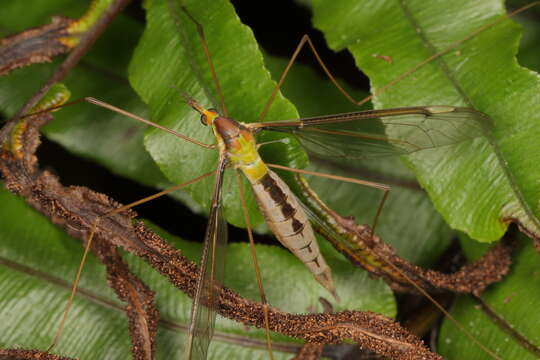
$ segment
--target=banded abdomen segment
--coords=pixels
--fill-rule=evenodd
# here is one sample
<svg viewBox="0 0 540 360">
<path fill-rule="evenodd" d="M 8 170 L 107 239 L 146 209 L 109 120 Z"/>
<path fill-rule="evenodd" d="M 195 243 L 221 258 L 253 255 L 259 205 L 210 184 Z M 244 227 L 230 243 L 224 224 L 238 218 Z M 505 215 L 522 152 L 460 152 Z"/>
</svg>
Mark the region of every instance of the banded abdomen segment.
<svg viewBox="0 0 540 360">
<path fill-rule="evenodd" d="M 336 297 L 336 293 L 331 274 L 331 270 L 322 256 L 311 225 L 304 210 L 300 205 L 296 197 L 284 182 L 273 171 L 269 170 L 259 181 L 251 182 L 259 206 L 265 218 L 266 222 L 278 240 L 306 265 L 317 281 Z"/>
<path fill-rule="evenodd" d="M 216 117 L 213 123 L 217 138 L 221 140 L 227 151 L 229 161 L 236 167 L 240 169 L 248 179 L 252 186 L 259 206 L 269 227 L 280 242 L 305 264 L 315 277 L 333 296 L 337 298 L 331 275 L 331 271 L 321 254 L 312 228 L 303 209 L 286 184 L 273 172 L 269 170 L 260 157 L 257 151 L 257 146 L 252 132 L 242 124 L 225 117 Z"/>
</svg>

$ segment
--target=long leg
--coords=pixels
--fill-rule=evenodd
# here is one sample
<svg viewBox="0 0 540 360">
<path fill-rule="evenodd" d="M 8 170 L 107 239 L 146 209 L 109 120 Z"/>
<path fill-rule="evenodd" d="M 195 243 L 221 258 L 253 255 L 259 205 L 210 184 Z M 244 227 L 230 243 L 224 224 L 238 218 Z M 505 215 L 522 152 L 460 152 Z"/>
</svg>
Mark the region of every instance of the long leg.
<svg viewBox="0 0 540 360">
<path fill-rule="evenodd" d="M 188 137 L 173 130 L 162 126 L 156 123 L 131 113 L 112 105 L 91 97 L 87 97 L 83 99 L 88 102 L 96 105 L 124 115 L 138 121 L 167 132 L 177 137 L 200 146 L 205 148 L 212 149 L 215 147 L 213 144 L 206 144 L 198 141 L 194 139 Z"/>
<path fill-rule="evenodd" d="M 270 167 L 279 169 L 302 174 L 311 175 L 341 181 L 348 182 L 379 189 L 383 191 L 383 196 L 378 206 L 374 219 L 372 223 L 371 230 L 372 234 L 374 234 L 376 225 L 377 225 L 379 217 L 389 193 L 391 187 L 387 185 L 379 183 L 363 180 L 353 178 L 334 175 L 300 169 L 292 168 L 276 164 L 272 164 L 266 163 Z"/>
<path fill-rule="evenodd" d="M 215 173 L 215 170 L 202 175 L 185 183 L 179 184 L 144 198 L 110 211 L 97 217 L 92 224 L 90 228 L 91 229 L 88 237 L 83 255 L 72 287 L 71 292 L 60 323 L 53 340 L 47 351 L 51 351 L 60 339 L 70 310 L 72 306 L 74 297 L 75 297 L 82 272 L 86 259 L 99 223 L 102 219 L 119 213 L 172 192 L 197 182 Z"/>
<path fill-rule="evenodd" d="M 442 50 L 425 59 L 387 84 L 373 92 L 374 93 L 360 100 L 354 99 L 337 81 L 325 64 L 308 35 L 304 35 L 297 46 L 292 55 L 277 84 L 259 116 L 258 121 L 261 122 L 263 121 L 278 92 L 283 84 L 288 73 L 306 42 L 320 66 L 331 81 L 347 100 L 356 105 L 360 106 L 369 101 L 375 96 L 383 93 L 389 88 L 393 86 L 417 71 L 422 67 L 449 52 L 466 41 L 471 39 L 483 32 L 495 26 L 501 22 L 539 4 L 539 1 L 535 1 L 512 12 L 494 22 L 485 25 L 479 28 L 464 38 L 456 41 L 452 43 Z"/>
<path fill-rule="evenodd" d="M 261 303 L 263 304 L 264 314 L 264 318 L 266 330 L 267 342 L 267 347 L 270 359 L 273 360 L 272 345 L 269 327 L 269 309 L 268 304 L 264 290 L 263 285 L 259 264 L 258 263 L 253 235 L 245 197 L 242 179 L 238 170 L 237 173 L 237 181 L 239 188 L 240 196 L 244 218 L 246 223 L 246 229 L 248 233 L 249 240 L 253 264 L 261 298 Z"/>
<path fill-rule="evenodd" d="M 118 113 L 153 127 L 169 133 L 177 137 L 207 149 L 214 149 L 216 144 L 206 144 L 182 134 L 137 115 L 124 110 L 113 105 L 92 97 L 85 97 L 79 99 L 48 108 L 35 112 L 30 113 L 18 118 L 23 118 L 47 112 L 55 111 L 61 108 L 77 104 L 84 101 L 92 104 Z"/>
<path fill-rule="evenodd" d="M 348 93 L 337 81 L 328 69 L 324 62 L 322 60 L 308 35 L 306 33 L 301 39 L 282 74 L 276 86 L 260 114 L 258 118 L 258 122 L 263 122 L 277 94 L 284 82 L 289 71 L 294 64 L 296 59 L 306 43 L 308 44 L 317 61 L 331 81 L 344 96 L 352 103 L 359 106 L 365 103 L 371 99 L 371 96 L 370 96 L 358 101 L 348 94 Z"/>
<path fill-rule="evenodd" d="M 205 35 L 203 26 L 188 12 L 187 8 L 182 7 L 182 11 L 188 16 L 191 21 L 195 24 L 199 38 L 202 44 L 208 64 L 210 67 L 211 74 L 219 96 L 221 105 L 222 111 L 225 116 L 228 116 L 228 111 L 225 104 L 224 97 L 220 82 L 216 72 L 214 64 L 212 60 L 207 41 Z"/>
<path fill-rule="evenodd" d="M 192 308 L 185 349 L 185 360 L 206 359 L 209 344 L 213 335 L 216 315 L 216 310 L 220 297 L 218 286 L 223 283 L 223 279 L 225 259 L 225 253 L 227 242 L 227 224 L 222 216 L 221 205 L 221 196 L 224 170 L 227 165 L 225 154 L 221 152 L 217 169 L 211 206 L 209 216 L 209 221 L 206 230 L 198 280 Z"/>
<path fill-rule="evenodd" d="M 501 359 L 495 353 L 477 340 L 470 331 L 469 331 L 456 319 L 420 285 L 390 260 L 380 253 L 376 255 L 384 261 L 384 262 L 413 286 L 424 296 L 451 321 L 473 342 L 479 346 L 485 352 L 495 359 Z M 353 178 L 339 176 L 317 172 L 291 168 L 285 166 L 273 164 L 266 164 L 270 167 L 293 172 L 299 174 L 303 174 L 316 176 L 341 181 L 367 186 L 380 189 L 384 191 L 384 195 L 382 200 L 379 205 L 374 222 L 373 227 L 376 223 L 379 216 L 390 189 L 391 188 L 385 185 Z M 374 229 L 372 226 L 371 235 L 374 236 Z M 333 212 L 329 208 L 328 211 Z"/>
<path fill-rule="evenodd" d="M 355 100 L 337 81 L 326 66 L 322 60 L 308 35 L 303 36 L 289 61 L 269 99 L 258 118 L 259 123 L 263 121 L 271 106 L 289 71 L 303 47 L 307 43 L 317 61 L 331 81 L 347 100 L 354 104 L 359 106 L 370 100 L 373 96 L 381 93 L 410 75 L 426 64 L 444 55 L 465 41 L 490 28 L 506 18 L 506 17 L 494 23 L 489 24 L 480 28 L 465 38 L 449 45 L 448 47 L 419 63 L 411 69 L 400 75 L 394 80 L 376 91 L 371 95 L 361 100 Z M 378 207 L 371 228 L 371 234 L 373 235 L 381 212 L 390 190 L 389 186 L 350 178 L 337 177 L 333 175 L 319 173 L 296 169 L 273 164 L 267 164 L 268 166 L 298 173 L 319 176 L 332 179 L 341 180 L 382 189 L 384 194 Z M 497 355 L 482 344 L 454 318 L 434 299 L 412 279 L 403 272 L 387 259 L 382 259 L 396 271 L 401 274 L 427 298 L 446 316 L 475 343 L 487 353 L 495 359 L 500 359 Z M 520 9 L 508 15 L 512 16 L 526 9 Z M 528 8 L 537 4 L 536 3 L 526 7 Z"/>
<path fill-rule="evenodd" d="M 270 359 L 273 359 L 272 346 L 269 328 L 269 310 L 267 301 L 263 286 L 260 270 L 257 259 L 253 236 L 248 213 L 243 188 L 243 184 L 240 175 L 237 173 L 238 184 L 240 192 L 242 207 L 251 248 L 252 258 L 255 270 L 258 285 L 264 310 L 264 318 L 266 329 L 267 343 L 267 347 Z M 221 107 L 225 116 L 229 116 L 226 107 L 222 90 L 211 56 L 206 39 L 203 26 L 191 15 L 185 7 L 182 7 L 182 10 L 196 26 L 198 35 L 201 41 L 208 64 L 209 64 L 213 80 L 220 99 Z"/>
</svg>

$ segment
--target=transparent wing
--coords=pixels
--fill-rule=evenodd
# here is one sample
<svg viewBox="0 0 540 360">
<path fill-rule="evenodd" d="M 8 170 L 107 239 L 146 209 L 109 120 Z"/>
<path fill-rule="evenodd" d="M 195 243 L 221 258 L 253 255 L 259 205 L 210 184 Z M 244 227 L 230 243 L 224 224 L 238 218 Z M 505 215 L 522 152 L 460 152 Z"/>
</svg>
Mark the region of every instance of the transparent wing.
<svg viewBox="0 0 540 360">
<path fill-rule="evenodd" d="M 486 135 L 491 129 L 491 119 L 486 115 L 473 109 L 448 106 L 428 106 L 426 107 L 417 107 L 362 111 L 342 114 L 301 119 L 297 121 L 258 124 L 253 127 L 266 130 L 281 131 L 294 134 L 301 142 L 307 151 L 324 157 L 361 159 L 400 154 L 409 154 L 417 151 L 455 144 Z"/>
<path fill-rule="evenodd" d="M 220 289 L 223 282 L 225 259 L 225 253 L 227 242 L 227 226 L 221 212 L 221 190 L 226 162 L 221 158 L 216 177 L 213 196 L 205 238 L 196 293 L 193 302 L 191 317 L 185 349 L 186 353 L 185 359 L 200 360 L 206 359 L 209 344 L 213 335 L 217 308 L 219 304 Z"/>
</svg>

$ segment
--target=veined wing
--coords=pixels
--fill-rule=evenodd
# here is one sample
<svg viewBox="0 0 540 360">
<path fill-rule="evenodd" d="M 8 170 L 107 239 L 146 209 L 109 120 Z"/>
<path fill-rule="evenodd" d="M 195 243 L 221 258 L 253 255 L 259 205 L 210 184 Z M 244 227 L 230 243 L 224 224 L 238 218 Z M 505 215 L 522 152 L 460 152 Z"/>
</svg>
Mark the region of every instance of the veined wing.
<svg viewBox="0 0 540 360">
<path fill-rule="evenodd" d="M 199 277 L 193 303 L 185 351 L 185 359 L 200 360 L 206 359 L 208 349 L 214 330 L 217 307 L 219 303 L 220 289 L 223 282 L 225 258 L 225 253 L 227 242 L 227 226 L 221 212 L 221 191 L 226 163 L 224 156 L 220 156 L 220 160 L 216 175 L 212 201 L 201 260 Z"/>
<path fill-rule="evenodd" d="M 455 144 L 486 135 L 492 128 L 491 119 L 485 114 L 469 108 L 446 106 L 427 106 L 363 111 L 300 119 L 296 121 L 287 121 L 253 124 L 251 128 L 286 132 L 294 134 L 302 143 L 308 152 L 314 153 L 325 157 L 362 159 L 399 154 L 409 154 L 417 151 Z M 387 133 L 396 134 L 396 136 L 388 136 Z"/>
</svg>

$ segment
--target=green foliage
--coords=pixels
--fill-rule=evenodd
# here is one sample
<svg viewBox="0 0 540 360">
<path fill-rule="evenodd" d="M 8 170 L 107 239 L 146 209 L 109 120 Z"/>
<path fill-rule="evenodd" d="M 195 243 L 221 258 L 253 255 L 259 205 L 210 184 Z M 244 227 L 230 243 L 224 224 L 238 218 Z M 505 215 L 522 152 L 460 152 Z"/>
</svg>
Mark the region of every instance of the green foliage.
<svg viewBox="0 0 540 360">
<path fill-rule="evenodd" d="M 408 158 L 408 163 L 450 226 L 466 232 L 478 241 L 496 241 L 506 229 L 508 219 L 517 219 L 529 232 L 538 234 L 539 195 L 538 188 L 538 167 L 531 166 L 538 151 L 537 93 L 539 84 L 537 74 L 519 66 L 515 60 L 520 30 L 508 19 L 498 25 L 465 42 L 439 59 L 428 64 L 376 97 L 376 108 L 432 104 L 471 106 L 488 114 L 494 121 L 494 132 L 483 139 L 459 146 L 432 151 L 423 151 Z M 330 7 L 328 2 L 314 1 L 314 22 L 324 33 L 331 47 L 338 50 L 346 47 L 353 55 L 359 67 L 369 76 L 374 89 L 379 89 L 425 59 L 468 35 L 479 27 L 491 23 L 505 13 L 499 1 L 458 2 L 444 3 L 411 1 L 405 2 L 382 1 L 361 8 L 356 1 L 341 2 L 339 7 Z M 518 263 L 504 283 L 493 287 L 485 295 L 485 301 L 531 343 L 538 344 L 535 317 L 526 317 L 523 313 L 534 313 L 538 302 L 532 294 L 539 292 L 530 277 L 538 256 L 529 246 L 514 260 Z M 506 334 L 470 301 L 465 299 L 455 304 L 453 312 L 478 340 L 504 358 L 537 358 L 534 354 Z M 446 318 L 440 339 L 441 352 L 447 359 L 491 359 Z M 388 56 L 394 60 L 390 65 L 373 54 Z M 533 53 L 530 39 L 527 54 Z"/>
<path fill-rule="evenodd" d="M 0 342 L 2 348 L 34 348 L 45 350 L 50 344 L 59 323 L 83 249 L 80 244 L 26 205 L 23 200 L 2 189 L 0 193 L 2 212 L 0 219 L 0 236 L 2 243 L 0 250 L 0 330 L 4 335 Z M 104 268 L 94 257 L 90 257 L 85 267 L 76 299 L 63 336 L 54 353 L 89 359 L 124 358 L 130 351 L 130 341 L 123 306 L 107 284 Z M 287 251 L 271 246 L 258 246 L 258 253 L 268 300 L 275 306 L 285 311 L 301 313 L 320 308 L 319 297 L 328 295 L 299 262 Z M 163 277 L 138 258 L 126 254 L 131 269 L 156 292 L 156 301 L 162 320 L 158 334 L 157 359 L 178 358 L 183 351 L 184 330 L 190 315 L 191 299 L 176 289 Z M 382 282 L 372 280 L 359 270 L 351 272 L 346 262 L 331 257 L 330 264 L 334 271 L 337 288 L 342 299 L 335 309 L 368 309 L 390 315 L 396 314 L 390 291 Z M 250 329 L 226 319 L 218 318 L 216 340 L 209 350 L 217 358 L 224 352 L 235 353 L 237 357 L 247 359 L 265 355 L 264 349 L 244 348 L 233 343 L 252 340 L 264 344 L 264 331 Z M 226 284 L 245 296 L 255 300 L 259 299 L 248 248 L 242 244 L 235 244 L 228 250 Z M 158 230 L 171 244 L 181 249 L 185 255 L 194 260 L 200 256 L 201 245 L 182 240 Z M 281 336 L 274 336 L 275 343 L 286 343 L 292 340 Z M 218 341 L 222 333 L 233 337 L 227 341 Z M 349 287 L 350 281 L 355 281 L 358 288 Z M 288 276 L 282 276 L 285 268 Z M 287 354 L 278 358 L 288 358 Z"/>
<path fill-rule="evenodd" d="M 537 186 L 538 168 L 529 166 L 534 162 L 531 157 L 539 153 L 536 138 L 540 130 L 535 119 L 539 81 L 537 74 L 520 67 L 515 60 L 518 45 L 519 31 L 515 24 L 508 20 L 476 36 L 437 60 L 428 64 L 375 98 L 376 108 L 433 104 L 469 106 L 486 113 L 493 119 L 495 126 L 492 139 L 483 139 L 458 146 L 422 152 L 408 159 L 422 185 L 428 192 L 437 209 L 452 227 L 463 231 L 479 241 L 494 241 L 500 238 L 506 228 L 508 219 L 516 219 L 531 233 L 540 234 L 538 221 L 540 193 Z M 379 89 L 421 62 L 454 42 L 462 39 L 481 26 L 494 22 L 505 13 L 499 1 L 455 1 L 450 4 L 419 1 L 400 2 L 397 6 L 395 1 L 381 1 L 366 7 L 359 6 L 357 1 L 343 1 L 339 7 L 332 7 L 329 2 L 314 1 L 314 22 L 324 33 L 331 47 L 337 50 L 349 48 L 359 66 L 370 78 L 373 88 Z M 372 55 L 383 55 L 395 59 L 391 64 Z"/>
<path fill-rule="evenodd" d="M 424 67 L 378 96 L 375 101 L 376 108 L 421 105 L 450 105 L 473 106 L 493 118 L 496 127 L 491 137 L 408 156 L 407 162 L 414 174 L 393 158 L 369 168 L 397 180 L 381 218 L 378 233 L 404 257 L 425 265 L 434 262 L 453 235 L 446 223 L 480 241 L 495 241 L 502 235 L 510 218 L 518 219 L 529 231 L 538 233 L 538 168 L 533 158 L 538 154 L 537 75 L 518 66 L 514 58 L 520 31 L 507 20 Z M 146 1 L 147 27 L 121 15 L 65 82 L 75 97 L 92 96 L 211 144 L 210 130 L 201 126 L 197 114 L 184 104 L 173 85 L 205 104 L 219 107 L 219 99 L 194 25 L 178 7 L 156 0 Z M 461 39 L 483 24 L 490 23 L 503 13 L 499 1 L 410 2 L 345 0 L 338 3 L 313 0 L 314 24 L 323 31 L 332 49 L 348 48 L 375 88 L 379 88 L 454 41 Z M 1 265 L 2 309 L 3 347 L 32 346 L 44 349 L 52 337 L 68 289 L 51 281 L 57 277 L 70 283 L 80 257 L 80 246 L 12 197 L 2 192 L 1 257 L 14 263 L 27 265 L 44 277 L 30 276 L 14 266 Z M 115 173 L 157 188 L 186 181 L 214 169 L 216 152 L 202 149 L 106 110 L 84 104 L 62 109 L 44 131 L 45 135 L 79 156 L 92 159 Z M 224 1 L 184 1 L 190 13 L 202 23 L 230 115 L 241 122 L 256 121 L 286 61 L 261 54 L 249 28 L 240 23 L 232 7 Z M 102 267 L 92 261 L 86 268 L 82 286 L 108 301 L 96 303 L 84 294 L 77 302 L 71 326 L 58 351 L 83 358 L 123 358 L 130 348 L 123 315 L 106 304 L 117 301 L 105 283 Z M 286 311 L 306 312 L 317 305 L 316 298 L 327 295 L 286 251 L 261 245 L 259 252 L 270 303 Z M 279 120 L 356 110 L 326 80 L 299 64 L 286 80 L 283 95 L 279 95 L 265 120 Z M 394 315 L 393 297 L 385 285 L 352 268 L 326 244 L 321 244 L 333 269 L 342 301 L 338 309 L 368 309 Z M 309 179 L 322 198 L 343 215 L 354 215 L 359 221 L 371 223 L 381 192 L 321 179 Z M 2 6 L 1 35 L 46 23 L 51 14 L 79 15 L 85 10 L 81 1 L 35 1 L 32 7 L 17 1 Z M 55 67 L 47 64 L 19 70 L 0 80 L 0 111 L 12 115 Z M 156 291 L 163 318 L 176 325 L 185 324 L 191 302 L 146 265 L 129 258 L 137 273 Z M 245 244 L 233 244 L 228 254 L 227 283 L 245 296 L 258 299 Z M 263 146 L 265 159 L 290 166 L 307 166 L 306 156 L 293 139 L 289 143 Z M 503 306 L 511 313 L 516 307 L 534 313 L 535 302 L 513 302 L 516 297 L 526 298 L 527 271 L 516 269 L 509 280 L 495 289 L 510 287 L 520 292 Z M 169 358 L 181 353 L 182 333 L 163 324 L 158 335 L 158 358 Z M 176 195 L 197 210 L 207 208 L 211 194 L 211 179 Z M 234 178 L 226 178 L 224 202 L 228 222 L 243 225 Z M 264 357 L 264 352 L 230 345 L 226 340 L 212 344 L 216 357 L 253 358 Z M 442 339 L 451 339 L 451 349 L 440 344 L 447 358 L 467 358 L 470 350 L 446 324 Z M 243 326 L 219 319 L 217 332 L 262 339 L 262 332 L 246 331 Z M 195 259 L 200 247 L 167 235 L 167 239 Z M 416 175 L 442 216 L 438 215 L 425 193 L 400 185 L 413 180 Z M 490 332 L 500 332 L 489 320 L 474 329 L 495 341 Z M 262 218 L 250 196 L 251 221 L 261 229 Z M 522 266 L 534 266 L 535 254 L 525 249 L 516 260 L 529 259 Z M 466 300 L 455 306 L 459 314 L 475 311 Z M 312 161 L 311 168 L 336 173 L 333 169 Z M 494 295 L 499 305 L 510 295 Z M 516 322 L 516 328 L 527 329 L 531 324 Z M 512 351 L 523 351 L 510 340 Z M 391 64 L 375 54 L 392 58 Z"/>
<path fill-rule="evenodd" d="M 206 107 L 219 107 L 219 99 L 201 42 L 196 32 L 195 25 L 177 5 L 167 1 L 148 1 L 146 5 L 148 23 L 129 68 L 131 82 L 143 100 L 149 104 L 152 120 L 208 144 L 214 143 L 212 131 L 201 126 L 199 114 L 184 104 L 178 89 L 187 93 Z M 207 1 L 184 2 L 192 17 L 203 23 L 209 47 L 223 91 L 226 107 L 230 116 L 244 122 L 256 121 L 275 85 L 264 66 L 262 56 L 250 29 L 241 24 L 231 5 L 225 2 Z M 182 183 L 215 169 L 217 162 L 217 152 L 208 150 L 183 141 L 156 129 L 150 129 L 145 140 L 146 147 L 164 174 L 174 183 Z M 224 182 L 225 192 L 223 196 L 225 215 L 229 222 L 239 225 L 244 224 L 235 176 L 226 176 Z M 306 158 L 293 139 L 290 147 L 272 146 L 272 156 L 267 160 L 293 166 L 305 166 Z M 293 105 L 280 95 L 274 103 L 267 119 L 293 119 L 299 117 Z M 197 202 L 208 205 L 212 194 L 213 178 L 192 185 L 188 190 Z M 251 217 L 251 223 L 258 227 L 263 221 L 262 215 L 257 211 L 254 197 L 248 196 Z M 273 138 L 267 138 L 262 141 L 269 141 Z"/>
<path fill-rule="evenodd" d="M 2 195 L 2 214 L 6 214 L 0 227 L 3 246 L 3 256 L 10 265 L 1 268 L 7 296 L 3 297 L 6 319 L 4 332 L 10 332 L 11 336 L 1 343 L 3 347 L 33 347 L 45 349 L 51 341 L 81 255 L 80 246 L 18 200 L 4 191 Z M 55 113 L 55 120 L 44 129 L 46 135 L 76 154 L 93 159 L 117 173 L 156 187 L 170 185 L 147 154 L 142 142 L 144 127 L 132 120 L 99 108 L 86 104 L 67 108 Z M 125 321 L 120 311 L 111 308 L 110 302 L 116 304 L 115 296 L 107 289 L 102 267 L 92 261 L 89 270 L 85 269 L 82 288 L 99 297 L 97 304 L 84 293 L 76 303 L 71 322 L 57 351 L 62 354 L 87 358 L 122 357 L 129 352 L 129 338 Z M 122 42 L 118 39 L 140 34 L 142 28 L 127 17 L 121 17 L 79 67 L 72 71 L 66 82 L 75 99 L 85 96 L 93 96 L 140 115 L 146 116 L 146 108 L 128 86 L 125 73 L 135 41 Z M 321 311 L 317 298 L 329 296 L 298 261 L 287 252 L 276 247 L 260 246 L 258 253 L 268 299 L 275 306 L 285 311 L 296 312 Z M 137 259 L 130 259 L 131 266 L 157 293 L 157 304 L 165 321 L 158 335 L 158 358 L 170 358 L 182 353 L 183 333 L 180 329 L 186 325 L 192 303 L 187 297 L 170 286 L 163 278 Z M 328 260 L 333 270 L 341 302 L 334 309 L 357 309 L 370 310 L 393 316 L 396 310 L 392 293 L 382 281 L 371 279 L 361 270 L 352 271 L 348 263 L 331 249 L 327 249 Z M 0 100 L 7 115 L 13 114 L 37 86 L 54 69 L 54 65 L 39 65 L 17 71 L 0 81 Z M 247 248 L 244 243 L 232 246 L 228 253 L 226 283 L 244 296 L 259 299 Z M 248 330 L 243 326 L 224 319 L 218 319 L 216 340 L 209 351 L 217 358 L 224 353 L 234 353 L 236 358 L 264 357 L 264 350 L 244 348 L 227 341 L 219 341 L 219 334 L 234 335 L 233 339 L 242 342 L 245 337 L 263 339 L 262 331 Z M 165 234 L 167 239 L 195 260 L 200 253 L 200 245 L 181 241 Z M 42 277 L 28 276 L 17 265 L 28 264 L 31 271 L 36 271 Z M 42 309 L 35 305 L 43 300 L 42 292 L 47 292 L 52 299 Z M 11 290 L 16 291 L 19 284 L 27 288 L 27 296 L 15 296 Z M 121 57 L 116 56 L 119 42 L 127 48 Z M 36 12 L 49 10 L 48 5 L 32 8 Z M 17 306 L 18 317 L 13 319 L 12 306 Z M 292 340 L 275 336 L 276 343 Z M 62 287 L 54 284 L 57 279 L 65 281 Z M 204 131 L 208 131 L 196 119 L 195 124 Z M 39 336 L 27 332 L 30 325 Z M 20 260 L 25 256 L 34 258 L 28 262 Z M 32 224 L 32 233 L 27 233 L 28 224 Z M 358 288 L 349 286 L 352 278 Z M 182 108 L 179 100 L 173 106 Z M 60 13 L 57 7 L 51 7 L 56 13 Z M 40 262 L 45 256 L 50 261 Z M 54 252 L 59 246 L 61 254 Z"/>
<path fill-rule="evenodd" d="M 483 311 L 476 302 L 469 297 L 462 297 L 453 307 L 452 315 L 480 342 L 497 353 L 502 359 L 537 359 L 539 354 L 537 346 L 535 351 L 525 345 L 527 340 L 534 347 L 540 343 L 538 322 L 534 312 L 540 304 L 540 293 L 538 287 L 539 280 L 538 265 L 538 254 L 531 245 L 528 239 L 521 237 L 523 244 L 514 256 L 515 263 L 511 272 L 503 282 L 492 286 L 482 296 L 483 300 L 495 314 L 512 326 L 513 330 L 522 336 L 525 341 L 513 337 L 499 326 L 495 326 L 494 320 Z M 467 338 L 462 331 L 445 318 L 439 338 L 440 353 L 448 359 L 472 358 L 477 359 L 491 359 Z"/>
</svg>

